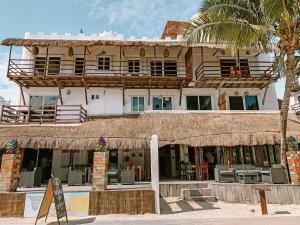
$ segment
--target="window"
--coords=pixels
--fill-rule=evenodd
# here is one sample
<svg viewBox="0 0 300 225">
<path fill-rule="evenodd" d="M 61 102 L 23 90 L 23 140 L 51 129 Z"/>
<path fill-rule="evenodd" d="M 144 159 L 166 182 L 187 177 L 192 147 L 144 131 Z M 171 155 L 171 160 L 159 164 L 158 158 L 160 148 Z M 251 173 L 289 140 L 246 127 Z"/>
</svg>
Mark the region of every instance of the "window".
<svg viewBox="0 0 300 225">
<path fill-rule="evenodd" d="M 153 110 L 172 110 L 172 102 L 171 97 L 153 97 Z"/>
<path fill-rule="evenodd" d="M 247 111 L 248 110 L 259 110 L 259 108 L 257 96 L 245 96 L 245 102 Z"/>
<path fill-rule="evenodd" d="M 187 103 L 187 110 L 199 110 L 199 107 L 198 96 L 188 96 L 186 97 Z"/>
<path fill-rule="evenodd" d="M 229 96 L 229 102 L 230 110 L 244 110 L 243 101 L 243 100 L 242 96 Z"/>
<path fill-rule="evenodd" d="M 211 97 L 209 96 L 199 96 L 200 110 L 212 110 L 211 99 Z"/>
<path fill-rule="evenodd" d="M 33 121 L 39 121 L 51 119 L 55 119 L 53 115 L 55 110 L 55 105 L 57 104 L 58 98 L 57 96 L 30 96 L 29 105 L 30 103 L 30 119 Z M 52 116 L 44 116 L 47 114 L 52 114 Z M 34 115 L 37 114 L 39 115 Z"/>
<path fill-rule="evenodd" d="M 100 96 L 98 95 L 91 95 L 91 99 L 94 100 L 99 100 L 100 98 Z"/>
<path fill-rule="evenodd" d="M 211 97 L 212 96 L 187 96 L 187 110 L 212 110 Z"/>
<path fill-rule="evenodd" d="M 98 60 L 98 70 L 110 70 L 110 65 L 111 61 L 110 57 L 99 57 Z"/>
<path fill-rule="evenodd" d="M 80 57 L 79 57 L 75 59 L 75 75 L 83 75 L 84 69 L 84 58 Z"/>
<path fill-rule="evenodd" d="M 48 71 L 48 75 L 58 75 L 60 72 L 61 57 L 49 57 Z"/>
<path fill-rule="evenodd" d="M 167 76 L 177 76 L 177 62 L 175 61 L 164 61 L 164 75 Z"/>
<path fill-rule="evenodd" d="M 140 61 L 138 60 L 128 60 L 128 72 L 131 73 L 139 73 L 140 71 Z"/>
<path fill-rule="evenodd" d="M 235 59 L 220 59 L 221 75 L 224 76 L 230 76 L 230 68 L 234 67 L 232 68 L 236 69 L 237 64 L 236 66 L 236 62 Z"/>
<path fill-rule="evenodd" d="M 137 112 L 144 111 L 144 97 L 143 97 L 136 96 L 132 97 L 131 101 L 132 109 L 131 108 L 132 112 Z"/>
<path fill-rule="evenodd" d="M 44 75 L 46 70 L 46 57 L 37 57 L 35 58 L 34 73 L 36 75 Z"/>
<path fill-rule="evenodd" d="M 162 61 L 151 61 L 151 76 L 162 76 Z"/>
</svg>

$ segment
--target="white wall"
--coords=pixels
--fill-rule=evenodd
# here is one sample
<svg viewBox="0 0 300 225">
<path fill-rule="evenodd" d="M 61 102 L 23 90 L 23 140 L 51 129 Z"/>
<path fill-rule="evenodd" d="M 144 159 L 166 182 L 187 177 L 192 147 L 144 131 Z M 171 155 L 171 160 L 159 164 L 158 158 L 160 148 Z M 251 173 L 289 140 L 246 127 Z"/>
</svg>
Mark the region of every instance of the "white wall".
<svg viewBox="0 0 300 225">
<path fill-rule="evenodd" d="M 131 100 L 132 96 L 144 96 L 145 100 L 145 110 L 152 110 L 152 96 L 167 96 L 172 98 L 172 109 L 177 110 L 186 110 L 186 96 L 193 95 L 198 95 L 211 96 L 213 110 L 218 110 L 218 102 L 219 90 L 212 88 L 184 88 L 182 91 L 182 98 L 181 105 L 179 104 L 180 92 L 178 89 L 155 89 L 151 90 L 150 104 L 148 106 L 148 93 L 147 89 L 125 89 L 125 105 L 123 106 L 122 88 L 90 88 L 87 90 L 88 100 L 88 106 L 86 104 L 84 88 L 65 87 L 62 91 L 63 104 L 68 105 L 81 105 L 88 110 L 88 114 L 93 115 L 103 115 L 131 113 Z M 147 55 L 142 59 L 139 54 L 141 47 L 137 46 L 133 47 L 125 47 L 121 48 L 117 46 L 97 46 L 95 47 L 89 47 L 88 51 L 87 60 L 97 60 L 98 55 L 110 56 L 114 66 L 119 66 L 119 60 L 127 61 L 129 59 L 139 58 L 141 61 L 141 65 L 149 65 L 154 56 L 154 47 L 144 47 Z M 277 95 L 273 83 L 268 90 L 264 104 L 261 103 L 264 95 L 265 89 L 249 88 L 227 88 L 221 90 L 222 94 L 225 90 L 227 98 L 232 95 L 237 91 L 239 96 L 244 96 L 246 91 L 251 95 L 257 95 L 260 110 L 278 110 Z M 203 48 L 203 55 L 204 61 L 214 61 L 217 70 L 220 70 L 218 63 L 221 58 L 232 58 L 228 50 L 225 55 L 215 49 Z M 163 51 L 167 48 L 163 47 L 156 47 L 156 57 L 159 59 L 175 59 L 181 50 L 178 61 L 184 63 L 184 56 L 187 49 L 178 47 L 167 47 L 171 55 L 167 58 L 163 58 Z M 72 60 L 75 57 L 82 57 L 84 53 L 84 48 L 74 48 L 74 57 L 67 56 L 68 48 L 56 48 L 49 48 L 48 55 L 59 55 L 64 59 Z M 58 88 L 32 88 L 28 89 L 24 88 L 26 102 L 28 105 L 29 95 L 58 95 Z M 240 58 L 247 58 L 252 61 L 267 61 L 271 59 L 271 56 L 267 54 L 259 54 L 257 58 L 253 56 L 257 53 L 252 51 L 249 57 L 245 51 L 240 51 Z M 193 48 L 193 67 L 194 72 L 202 61 L 202 57 L 201 48 Z M 24 47 L 22 58 L 34 58 Z M 39 48 L 39 55 L 46 55 L 46 48 Z M 100 95 L 99 99 L 92 100 L 91 95 Z M 71 68 L 64 73 L 70 73 L 73 68 Z M 149 73 L 148 69 L 142 72 Z M 126 67 L 126 62 L 122 64 Z M 237 58 L 235 55 L 233 58 Z"/>
</svg>

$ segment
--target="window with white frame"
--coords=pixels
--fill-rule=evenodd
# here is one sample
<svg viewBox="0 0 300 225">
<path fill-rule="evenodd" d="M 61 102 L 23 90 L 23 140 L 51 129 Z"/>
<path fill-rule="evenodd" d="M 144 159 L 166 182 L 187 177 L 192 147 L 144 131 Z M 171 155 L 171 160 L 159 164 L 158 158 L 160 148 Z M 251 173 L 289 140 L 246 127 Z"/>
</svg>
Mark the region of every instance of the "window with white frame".
<svg viewBox="0 0 300 225">
<path fill-rule="evenodd" d="M 138 60 L 128 60 L 128 72 L 131 73 L 139 73 L 140 71 L 140 61 Z"/>
<path fill-rule="evenodd" d="M 153 97 L 153 110 L 172 110 L 172 98 L 170 97 Z"/>
<path fill-rule="evenodd" d="M 142 96 L 132 96 L 131 101 L 131 111 L 134 112 L 139 112 L 144 111 L 145 107 L 144 106 L 144 97 Z"/>
<path fill-rule="evenodd" d="M 98 70 L 110 70 L 111 64 L 111 58 L 106 56 L 107 57 L 99 57 L 98 60 Z"/>
</svg>

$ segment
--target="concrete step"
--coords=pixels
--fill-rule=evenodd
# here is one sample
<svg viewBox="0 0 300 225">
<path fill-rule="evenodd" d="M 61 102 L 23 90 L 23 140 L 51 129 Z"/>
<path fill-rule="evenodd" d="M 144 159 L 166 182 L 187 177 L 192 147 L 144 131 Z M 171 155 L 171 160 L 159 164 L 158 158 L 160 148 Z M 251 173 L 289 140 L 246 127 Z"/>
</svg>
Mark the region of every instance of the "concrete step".
<svg viewBox="0 0 300 225">
<path fill-rule="evenodd" d="M 213 196 L 213 190 L 210 188 L 200 188 L 198 189 L 181 189 L 181 196 L 183 199 L 191 197 L 204 196 Z"/>
<path fill-rule="evenodd" d="M 217 200 L 215 196 L 191 196 L 188 198 L 183 199 L 186 200 L 191 200 L 203 202 L 216 202 Z"/>
</svg>

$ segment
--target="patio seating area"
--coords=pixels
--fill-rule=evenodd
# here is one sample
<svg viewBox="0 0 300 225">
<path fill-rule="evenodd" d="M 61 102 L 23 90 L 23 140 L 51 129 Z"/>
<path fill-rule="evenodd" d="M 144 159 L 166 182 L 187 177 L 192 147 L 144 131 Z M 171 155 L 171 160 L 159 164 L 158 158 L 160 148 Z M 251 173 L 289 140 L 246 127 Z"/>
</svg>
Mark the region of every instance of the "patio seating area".
<svg viewBox="0 0 300 225">
<path fill-rule="evenodd" d="M 233 183 L 256 184 L 261 183 L 276 184 L 287 184 L 287 177 L 286 173 L 280 164 L 274 164 L 269 168 L 260 168 L 253 165 L 247 164 L 241 165 L 233 164 L 230 168 L 226 165 L 216 165 L 214 172 L 215 172 L 215 181 L 222 183 Z"/>
</svg>

